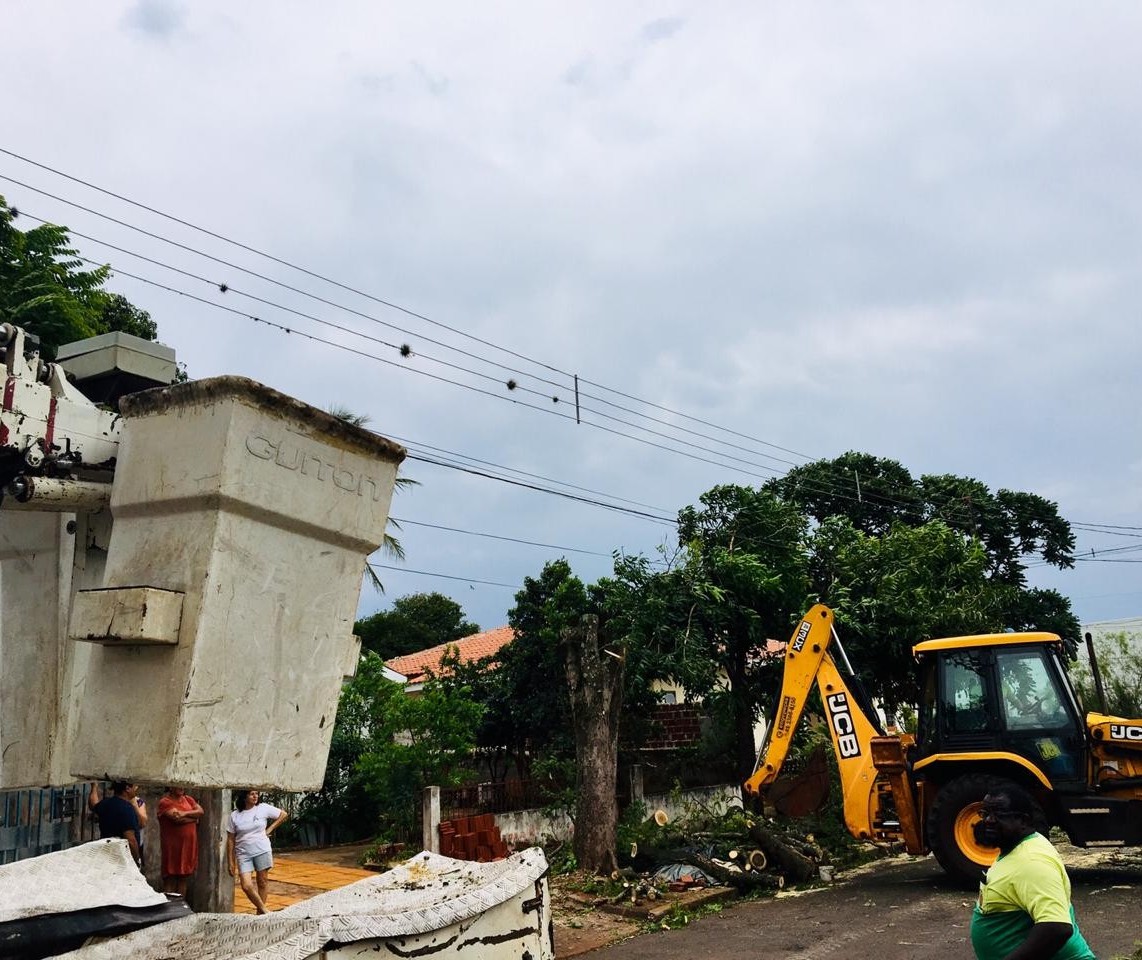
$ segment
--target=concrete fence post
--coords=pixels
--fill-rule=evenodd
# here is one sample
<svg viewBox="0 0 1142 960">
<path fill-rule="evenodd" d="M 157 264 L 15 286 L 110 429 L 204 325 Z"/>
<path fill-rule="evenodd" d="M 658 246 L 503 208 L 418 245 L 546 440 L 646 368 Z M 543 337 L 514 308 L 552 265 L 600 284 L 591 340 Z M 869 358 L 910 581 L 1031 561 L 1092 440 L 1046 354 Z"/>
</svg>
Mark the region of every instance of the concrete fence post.
<svg viewBox="0 0 1142 960">
<path fill-rule="evenodd" d="M 643 769 L 642 764 L 633 764 L 630 769 L 630 801 L 632 806 L 636 804 L 644 803 L 644 792 Z"/>
<path fill-rule="evenodd" d="M 226 828 L 231 810 L 231 789 L 201 789 L 191 793 L 204 809 L 204 816 L 198 821 L 199 857 L 198 868 L 188 884 L 187 903 L 197 912 L 230 913 L 233 909 L 235 881 L 229 874 L 227 860 Z"/>
<path fill-rule="evenodd" d="M 441 819 L 441 788 L 435 785 L 424 788 L 422 802 L 422 835 L 423 849 L 433 853 L 440 853 L 440 842 L 439 827 Z"/>
<path fill-rule="evenodd" d="M 138 795 L 146 801 L 147 823 L 143 830 L 144 862 L 144 875 L 155 891 L 162 891 L 160 826 L 158 814 L 158 804 L 165 791 L 152 787 L 140 788 Z"/>
</svg>

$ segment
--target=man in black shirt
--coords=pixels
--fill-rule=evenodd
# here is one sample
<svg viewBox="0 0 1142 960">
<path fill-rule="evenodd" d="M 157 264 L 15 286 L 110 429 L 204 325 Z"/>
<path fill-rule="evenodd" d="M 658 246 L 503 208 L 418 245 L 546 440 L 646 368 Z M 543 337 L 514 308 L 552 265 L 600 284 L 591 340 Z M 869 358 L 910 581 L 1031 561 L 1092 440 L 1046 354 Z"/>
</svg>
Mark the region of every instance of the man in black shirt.
<svg viewBox="0 0 1142 960">
<path fill-rule="evenodd" d="M 88 799 L 90 809 L 98 819 L 102 838 L 122 838 L 127 840 L 133 859 L 142 868 L 140 847 L 139 820 L 135 802 L 135 798 L 138 789 L 136 784 L 115 781 L 112 785 L 112 796 L 99 799 L 98 789 L 93 787 Z"/>
</svg>

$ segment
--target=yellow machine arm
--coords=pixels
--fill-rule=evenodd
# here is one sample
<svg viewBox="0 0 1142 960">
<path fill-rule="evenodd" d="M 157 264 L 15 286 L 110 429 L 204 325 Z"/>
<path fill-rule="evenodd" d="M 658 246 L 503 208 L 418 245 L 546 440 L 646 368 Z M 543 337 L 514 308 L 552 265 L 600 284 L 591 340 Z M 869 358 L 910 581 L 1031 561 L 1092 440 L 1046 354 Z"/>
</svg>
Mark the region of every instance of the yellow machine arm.
<svg viewBox="0 0 1142 960">
<path fill-rule="evenodd" d="M 829 731 L 838 762 L 843 793 L 846 825 L 855 838 L 873 838 L 877 804 L 877 774 L 872 755 L 872 739 L 884 735 L 875 716 L 855 693 L 855 676 L 835 632 L 833 610 L 818 603 L 804 616 L 787 645 L 782 688 L 776 713 L 767 730 L 754 773 L 744 785 L 747 793 L 764 795 L 780 774 L 812 686 L 816 682 L 825 709 Z M 848 675 L 842 673 L 832 655 L 834 646 Z"/>
</svg>

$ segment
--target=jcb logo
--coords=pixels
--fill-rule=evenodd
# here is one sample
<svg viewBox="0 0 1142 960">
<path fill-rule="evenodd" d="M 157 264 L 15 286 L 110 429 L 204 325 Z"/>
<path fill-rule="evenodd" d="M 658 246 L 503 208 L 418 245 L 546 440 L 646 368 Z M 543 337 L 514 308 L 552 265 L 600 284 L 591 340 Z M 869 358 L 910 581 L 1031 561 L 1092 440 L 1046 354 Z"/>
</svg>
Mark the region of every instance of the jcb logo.
<svg viewBox="0 0 1142 960">
<path fill-rule="evenodd" d="M 841 691 L 826 697 L 826 704 L 833 730 L 836 736 L 838 750 L 842 759 L 848 759 L 859 756 L 861 752 L 846 694 Z"/>
<path fill-rule="evenodd" d="M 795 652 L 799 653 L 803 648 L 812 625 L 810 621 L 806 620 L 801 622 L 793 642 L 792 647 Z"/>
<path fill-rule="evenodd" d="M 1142 726 L 1138 726 L 1121 724 L 1110 724 L 1110 739 L 1117 740 L 1138 741 L 1142 742 Z"/>
</svg>

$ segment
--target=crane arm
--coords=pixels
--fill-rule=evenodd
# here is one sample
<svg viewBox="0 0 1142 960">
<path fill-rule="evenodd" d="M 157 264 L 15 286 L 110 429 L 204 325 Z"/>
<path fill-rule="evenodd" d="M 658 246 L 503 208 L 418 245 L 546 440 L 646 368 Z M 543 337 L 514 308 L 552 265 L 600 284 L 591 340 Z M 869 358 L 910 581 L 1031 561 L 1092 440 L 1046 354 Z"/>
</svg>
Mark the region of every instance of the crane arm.
<svg viewBox="0 0 1142 960">
<path fill-rule="evenodd" d="M 834 615 L 831 609 L 818 603 L 803 617 L 786 647 L 782 687 L 775 716 L 770 718 L 754 772 L 744 785 L 748 793 L 759 795 L 778 778 L 788 754 L 792 738 L 801 718 L 810 691 L 826 654 L 833 631 Z"/>
<path fill-rule="evenodd" d="M 845 821 L 851 833 L 858 838 L 868 838 L 874 835 L 877 772 L 872 757 L 872 739 L 884 733 L 836 639 L 833 610 L 818 603 L 803 617 L 786 648 L 783 681 L 776 714 L 768 728 L 754 773 L 744 785 L 748 794 L 763 795 L 780 775 L 811 688 L 816 682 L 825 710 L 829 732 L 837 759 L 843 793 Z M 834 643 L 848 674 L 840 669 L 832 653 Z"/>
</svg>

